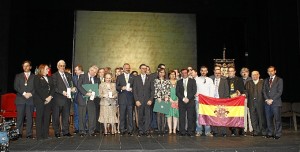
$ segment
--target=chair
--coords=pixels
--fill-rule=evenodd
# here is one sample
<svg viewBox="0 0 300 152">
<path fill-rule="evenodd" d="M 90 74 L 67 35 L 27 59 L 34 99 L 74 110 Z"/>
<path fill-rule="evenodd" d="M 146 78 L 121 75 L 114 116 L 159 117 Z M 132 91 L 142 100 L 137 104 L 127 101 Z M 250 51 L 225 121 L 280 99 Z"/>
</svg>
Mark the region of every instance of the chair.
<svg viewBox="0 0 300 152">
<path fill-rule="evenodd" d="M 290 102 L 282 102 L 281 117 L 289 117 L 290 119 L 290 129 L 292 125 L 292 119 L 293 115 L 292 108 L 292 103 Z"/>
<path fill-rule="evenodd" d="M 16 119 L 17 115 L 16 105 L 15 104 L 16 94 L 14 93 L 6 93 L 1 96 L 1 110 L 0 115 L 2 119 L 2 123 L 5 118 L 11 118 Z"/>
<path fill-rule="evenodd" d="M 292 104 L 293 118 L 295 131 L 297 131 L 297 117 L 296 119 L 297 116 L 300 117 L 300 102 L 293 102 Z"/>
</svg>

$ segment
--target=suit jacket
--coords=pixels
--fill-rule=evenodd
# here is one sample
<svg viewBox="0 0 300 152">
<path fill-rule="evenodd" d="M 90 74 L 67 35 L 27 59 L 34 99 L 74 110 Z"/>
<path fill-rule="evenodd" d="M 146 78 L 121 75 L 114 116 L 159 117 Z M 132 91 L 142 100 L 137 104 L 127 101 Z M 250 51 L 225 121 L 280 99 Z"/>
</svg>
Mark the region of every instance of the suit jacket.
<svg viewBox="0 0 300 152">
<path fill-rule="evenodd" d="M 15 99 L 15 104 L 25 104 L 33 105 L 33 97 L 26 99 L 23 95 L 24 92 L 28 93 L 32 93 L 30 94 L 34 95 L 34 82 L 33 84 L 34 78 L 34 74 L 32 73 L 30 73 L 30 75 L 28 79 L 27 80 L 27 85 L 25 85 L 26 77 L 24 72 L 20 73 L 15 76 L 14 84 L 14 88 L 17 93 L 16 100 Z"/>
<path fill-rule="evenodd" d="M 229 88 L 227 80 L 223 78 L 220 78 L 220 80 L 218 90 L 219 98 L 227 98 L 231 97 L 229 95 Z M 215 83 L 215 79 L 213 79 L 214 84 Z"/>
<path fill-rule="evenodd" d="M 146 105 L 149 100 L 153 103 L 154 95 L 154 89 L 153 80 L 152 82 L 150 78 L 147 74 L 146 76 L 144 86 L 143 83 L 141 75 L 139 75 L 134 78 L 133 86 L 133 90 L 134 100 L 136 101 L 140 101 L 142 105 Z"/>
<path fill-rule="evenodd" d="M 188 104 L 195 104 L 194 99 L 195 99 L 195 95 L 197 92 L 197 87 L 195 79 L 188 78 L 187 91 L 187 97 L 189 100 Z M 184 92 L 183 79 L 181 79 L 177 81 L 176 90 L 176 96 L 178 97 L 179 105 L 182 104 L 186 104 L 183 101 L 184 96 Z"/>
<path fill-rule="evenodd" d="M 78 94 L 77 97 L 78 104 L 83 106 L 86 105 L 86 100 L 84 99 L 84 95 L 85 96 L 87 92 L 82 86 L 84 84 L 89 84 L 90 82 L 89 83 L 89 78 L 88 73 L 86 73 L 81 75 L 80 75 L 79 79 L 77 83 Z M 94 81 L 94 85 L 95 83 L 99 84 L 99 79 L 95 77 L 93 77 Z"/>
<path fill-rule="evenodd" d="M 46 81 L 44 77 L 37 75 L 36 75 L 34 79 L 34 88 L 35 92 L 33 96 L 33 100 L 34 104 L 40 104 L 45 102 L 47 97 L 51 96 L 53 97 L 55 92 L 54 85 L 54 83 L 52 77 L 47 76 L 48 82 Z"/>
<path fill-rule="evenodd" d="M 228 76 L 227 81 L 228 79 L 229 91 L 230 96 L 231 94 L 236 92 L 238 90 L 242 95 L 244 92 L 244 86 L 243 79 L 239 77 L 235 76 L 236 77 L 230 78 Z M 231 85 L 232 82 L 234 86 L 234 90 L 232 90 L 230 89 Z"/>
<path fill-rule="evenodd" d="M 59 106 L 63 106 L 65 103 L 66 102 L 70 102 L 70 98 L 69 100 L 66 96 L 63 95 L 63 91 L 67 92 L 67 88 L 63 81 L 62 77 L 58 71 L 56 72 L 52 75 L 52 76 L 55 88 L 55 93 L 54 97 L 55 105 Z M 64 72 L 66 79 L 70 87 L 74 86 L 73 85 L 72 78 L 71 74 Z"/>
<path fill-rule="evenodd" d="M 260 79 L 256 85 L 255 84 L 251 79 L 251 81 L 247 81 L 245 85 L 245 92 L 247 99 L 248 102 L 247 103 L 248 108 L 253 108 L 255 103 L 256 104 L 261 105 L 261 106 L 264 105 L 263 88 L 264 81 L 261 78 L 261 81 Z"/>
<path fill-rule="evenodd" d="M 264 81 L 263 90 L 263 94 L 265 99 L 272 99 L 273 101 L 272 105 L 275 106 L 282 106 L 282 102 L 281 97 L 283 90 L 283 81 L 281 77 L 275 76 L 275 77 L 272 83 L 271 87 L 270 88 L 269 81 L 270 78 L 265 79 Z"/>
<path fill-rule="evenodd" d="M 132 91 L 123 90 L 121 89 L 124 85 L 125 87 L 127 83 L 126 84 L 125 74 L 122 74 L 118 76 L 116 82 L 116 88 L 118 92 L 118 103 L 122 105 L 134 105 L 134 99 Z M 130 83 L 130 87 L 133 88 L 133 86 L 134 76 L 131 74 L 130 73 L 128 83 Z"/>
</svg>

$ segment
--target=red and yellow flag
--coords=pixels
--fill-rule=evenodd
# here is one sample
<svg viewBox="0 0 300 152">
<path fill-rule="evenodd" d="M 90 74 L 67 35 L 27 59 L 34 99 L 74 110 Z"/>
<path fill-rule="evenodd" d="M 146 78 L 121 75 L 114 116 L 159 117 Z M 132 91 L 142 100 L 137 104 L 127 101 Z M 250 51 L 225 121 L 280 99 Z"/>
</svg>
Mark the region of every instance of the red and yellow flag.
<svg viewBox="0 0 300 152">
<path fill-rule="evenodd" d="M 222 99 L 214 98 L 206 96 L 200 94 L 199 97 L 199 124 L 204 125 L 218 126 L 235 127 L 244 127 L 244 113 L 245 109 L 244 105 L 245 97 L 243 96 L 238 96 L 240 97 Z"/>
</svg>

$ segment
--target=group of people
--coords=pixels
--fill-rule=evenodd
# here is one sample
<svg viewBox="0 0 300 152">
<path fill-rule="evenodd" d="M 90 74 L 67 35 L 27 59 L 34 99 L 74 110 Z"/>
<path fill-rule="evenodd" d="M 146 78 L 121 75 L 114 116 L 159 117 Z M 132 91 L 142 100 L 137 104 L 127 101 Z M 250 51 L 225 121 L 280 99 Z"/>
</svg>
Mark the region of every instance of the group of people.
<svg viewBox="0 0 300 152">
<path fill-rule="evenodd" d="M 17 127 L 20 131 L 19 137 L 22 137 L 24 121 L 26 117 L 26 138 L 32 138 L 32 116 L 36 109 L 36 139 L 41 140 L 49 138 L 49 127 L 51 120 L 56 138 L 73 136 L 70 132 L 70 116 L 72 108 L 74 121 L 74 133 L 82 137 L 87 135 L 96 137 L 101 131 L 104 135 L 120 133 L 121 137 L 126 134 L 133 136 L 136 127 L 138 137 L 143 136 L 150 137 L 154 129 L 160 137 L 167 133 L 172 134 L 177 133 L 181 136 L 227 136 L 228 127 L 208 126 L 201 125 L 198 121 L 199 112 L 198 107 L 199 103 L 198 98 L 199 94 L 215 98 L 233 98 L 239 96 L 245 96 L 245 128 L 229 128 L 232 136 L 242 135 L 249 131 L 254 136 L 262 135 L 268 138 L 280 139 L 282 133 L 281 114 L 281 96 L 283 89 L 283 80 L 276 75 L 276 70 L 274 66 L 268 67 L 267 72 L 270 78 L 260 79 L 259 71 L 252 71 L 250 77 L 248 68 L 241 68 L 241 77 L 236 76 L 236 67 L 228 67 L 228 77 L 222 76 L 221 66 L 215 66 L 213 75 L 208 77 L 208 69 L 205 65 L 200 67 L 200 77 L 197 70 L 190 67 L 182 69 L 179 73 L 178 69 L 167 71 L 164 64 L 159 64 L 155 73 L 150 73 L 150 67 L 145 64 L 139 65 L 140 75 L 132 73 L 130 65 L 126 63 L 120 68 L 116 68 L 114 76 L 109 68 L 99 68 L 93 64 L 85 73 L 81 65 L 77 65 L 74 69 L 74 75 L 66 71 L 66 63 L 62 60 L 57 62 L 57 72 L 49 76 L 49 66 L 45 64 L 39 65 L 37 75 L 31 73 L 31 62 L 27 60 L 22 63 L 23 72 L 16 75 L 14 85 L 17 95 L 16 101 L 17 111 Z M 169 103 L 170 108 L 166 113 L 153 111 L 153 106 L 160 103 Z M 85 84 L 97 84 L 98 88 L 96 92 L 85 88 Z M 274 127 L 273 118 L 276 122 Z"/>
</svg>

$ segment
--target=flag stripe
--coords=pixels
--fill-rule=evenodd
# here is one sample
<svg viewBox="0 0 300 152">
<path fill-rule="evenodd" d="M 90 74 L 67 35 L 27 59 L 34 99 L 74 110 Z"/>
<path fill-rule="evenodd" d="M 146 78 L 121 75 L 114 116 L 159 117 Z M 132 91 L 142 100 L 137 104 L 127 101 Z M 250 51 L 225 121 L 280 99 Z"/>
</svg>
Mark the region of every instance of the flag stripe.
<svg viewBox="0 0 300 152">
<path fill-rule="evenodd" d="M 217 126 L 234 127 L 239 127 L 243 128 L 244 126 L 244 117 L 229 117 L 225 118 L 215 117 L 204 115 L 199 115 L 199 121 L 198 119 L 200 125 L 208 125 Z"/>
<path fill-rule="evenodd" d="M 199 103 L 209 105 L 216 105 L 233 106 L 244 106 L 244 102 L 245 98 L 244 96 L 241 96 L 233 98 L 228 98 L 222 99 L 214 98 L 206 96 L 200 94 L 199 97 Z M 238 101 L 240 102 L 237 102 Z"/>
<path fill-rule="evenodd" d="M 216 117 L 217 115 L 221 115 L 225 117 L 244 117 L 244 113 L 245 107 L 243 106 L 217 106 L 211 105 L 199 104 L 199 114 L 210 116 L 212 116 Z"/>
</svg>

